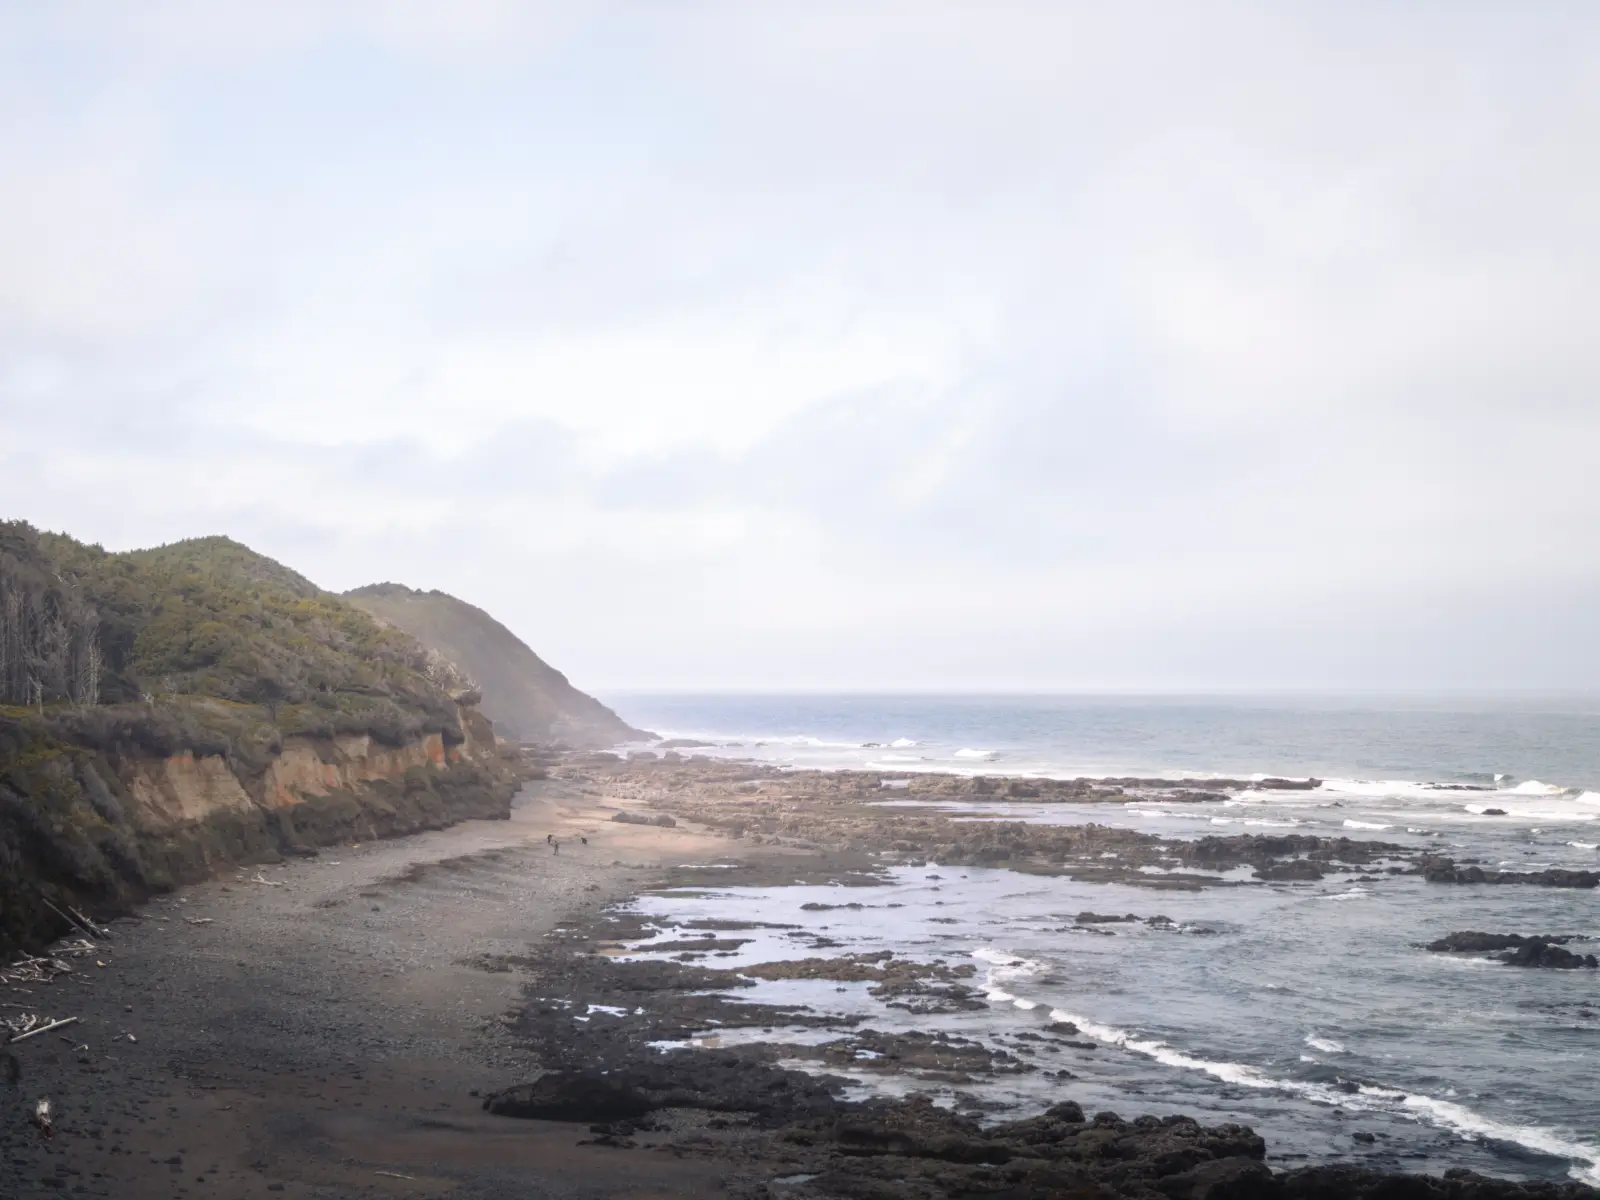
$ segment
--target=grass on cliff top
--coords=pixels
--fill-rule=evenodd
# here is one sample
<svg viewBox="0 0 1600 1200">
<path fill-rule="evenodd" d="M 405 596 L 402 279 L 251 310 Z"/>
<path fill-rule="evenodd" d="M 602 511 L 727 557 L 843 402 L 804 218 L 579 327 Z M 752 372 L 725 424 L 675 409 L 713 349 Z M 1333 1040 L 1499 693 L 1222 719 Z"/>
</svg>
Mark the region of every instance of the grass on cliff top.
<svg viewBox="0 0 1600 1200">
<path fill-rule="evenodd" d="M 395 744 L 426 730 L 460 738 L 459 716 L 447 688 L 455 681 L 444 664 L 413 639 L 265 556 L 226 537 L 206 537 L 141 551 L 112 553 L 59 534 L 40 534 L 20 523 L 7 523 L 7 552 L 35 556 L 64 586 L 76 589 L 98 611 L 104 666 L 99 709 L 64 709 L 51 715 L 50 725 L 76 742 L 107 745 L 122 735 L 164 746 L 173 739 L 265 745 L 274 736 L 367 733 Z"/>
</svg>

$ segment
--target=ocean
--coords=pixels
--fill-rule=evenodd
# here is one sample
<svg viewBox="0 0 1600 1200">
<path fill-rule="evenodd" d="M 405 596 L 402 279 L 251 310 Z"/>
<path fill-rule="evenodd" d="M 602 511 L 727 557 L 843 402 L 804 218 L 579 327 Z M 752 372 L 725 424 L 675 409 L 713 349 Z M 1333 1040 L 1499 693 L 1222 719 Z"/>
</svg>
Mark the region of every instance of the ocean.
<svg viewBox="0 0 1600 1200">
<path fill-rule="evenodd" d="M 1428 885 L 1415 876 L 1331 875 L 1317 883 L 1259 884 L 1248 875 L 1199 892 L 1170 892 L 977 867 L 894 866 L 857 909 L 837 908 L 844 887 L 717 888 L 646 894 L 635 903 L 667 931 L 704 917 L 796 922 L 841 944 L 837 954 L 880 951 L 977 967 L 990 1004 L 981 1012 L 916 1016 L 875 1001 L 864 988 L 803 981 L 763 982 L 745 998 L 865 1017 L 872 1028 L 943 1030 L 1000 1047 L 1042 1069 L 945 1089 L 940 1101 L 991 1111 L 1028 1110 L 1067 1097 L 1094 1108 L 1244 1121 L 1266 1136 L 1276 1164 L 1358 1158 L 1418 1171 L 1463 1166 L 1494 1174 L 1600 1181 L 1600 971 L 1515 969 L 1476 955 L 1429 953 L 1422 944 L 1455 930 L 1577 935 L 1579 953 L 1598 950 L 1597 891 L 1510 885 Z M 997 802 L 972 819 L 1110 823 L 1173 838 L 1278 830 L 1389 841 L 1511 871 L 1600 866 L 1600 700 L 914 696 L 620 695 L 606 698 L 629 723 L 699 745 L 681 751 L 809 768 L 879 770 L 889 783 L 927 770 L 984 775 L 1317 778 L 1313 790 L 1233 792 L 1221 803 L 1176 805 L 1153 798 L 1124 805 Z M 798 955 L 788 939 L 760 935 L 722 966 Z M 706 1030 L 703 1042 L 815 1038 L 801 1030 Z M 1068 1054 L 1030 1032 L 1050 1021 L 1075 1023 L 1081 1041 Z M 1138 921 L 1078 924 L 1083 911 L 1139 917 Z M 862 1090 L 896 1086 L 862 1071 Z M 885 805 L 919 805 L 888 787 Z"/>
</svg>

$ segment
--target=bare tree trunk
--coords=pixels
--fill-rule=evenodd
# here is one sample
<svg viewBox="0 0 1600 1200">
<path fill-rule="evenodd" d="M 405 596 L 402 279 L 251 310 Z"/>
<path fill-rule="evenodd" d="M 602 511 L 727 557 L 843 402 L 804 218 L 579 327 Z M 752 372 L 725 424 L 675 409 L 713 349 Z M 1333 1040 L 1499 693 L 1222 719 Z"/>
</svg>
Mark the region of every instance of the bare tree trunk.
<svg viewBox="0 0 1600 1200">
<path fill-rule="evenodd" d="M 76 705 L 86 708 L 95 706 L 98 702 L 99 682 L 103 663 L 99 645 L 99 629 L 98 614 L 91 608 L 84 607 L 75 620 L 71 699 Z"/>
<path fill-rule="evenodd" d="M 88 684 L 83 702 L 88 707 L 98 706 L 101 676 L 103 669 L 103 658 L 99 640 L 98 622 L 96 622 L 87 648 L 86 657 L 88 672 Z"/>
</svg>

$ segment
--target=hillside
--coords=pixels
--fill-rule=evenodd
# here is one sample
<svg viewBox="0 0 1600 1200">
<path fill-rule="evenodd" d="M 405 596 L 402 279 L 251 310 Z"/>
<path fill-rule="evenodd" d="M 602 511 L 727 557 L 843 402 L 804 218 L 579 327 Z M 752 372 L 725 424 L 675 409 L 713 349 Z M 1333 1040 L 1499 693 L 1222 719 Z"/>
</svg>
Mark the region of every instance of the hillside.
<svg viewBox="0 0 1600 1200">
<path fill-rule="evenodd" d="M 558 740 L 581 746 L 606 746 L 650 736 L 631 727 L 603 704 L 575 688 L 561 672 L 548 665 L 511 631 L 481 609 L 440 591 L 421 592 L 395 583 L 380 583 L 345 593 L 345 598 L 374 616 L 408 634 L 470 674 L 482 690 L 484 711 L 506 735 L 536 741 Z"/>
<path fill-rule="evenodd" d="M 501 753 L 469 680 L 439 654 L 283 566 L 225 537 L 204 538 L 119 554 L 15 522 L 0 522 L 0 949 L 36 944 L 60 928 L 54 913 L 65 905 L 112 911 L 156 890 L 207 876 L 229 864 L 263 861 L 335 842 L 436 828 L 470 816 L 504 816 L 520 766 Z"/>
</svg>

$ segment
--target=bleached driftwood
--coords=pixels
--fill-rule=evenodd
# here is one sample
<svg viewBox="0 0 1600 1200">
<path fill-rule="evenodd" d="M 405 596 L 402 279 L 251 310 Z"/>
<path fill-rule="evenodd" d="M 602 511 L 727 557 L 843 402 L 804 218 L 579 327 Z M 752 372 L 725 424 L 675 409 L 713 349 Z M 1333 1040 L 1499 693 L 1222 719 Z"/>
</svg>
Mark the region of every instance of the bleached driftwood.
<svg viewBox="0 0 1600 1200">
<path fill-rule="evenodd" d="M 79 1017 L 73 1016 L 49 1023 L 16 1035 L 10 1038 L 8 1044 L 14 1044 L 42 1034 L 74 1024 L 79 1021 Z"/>
</svg>

